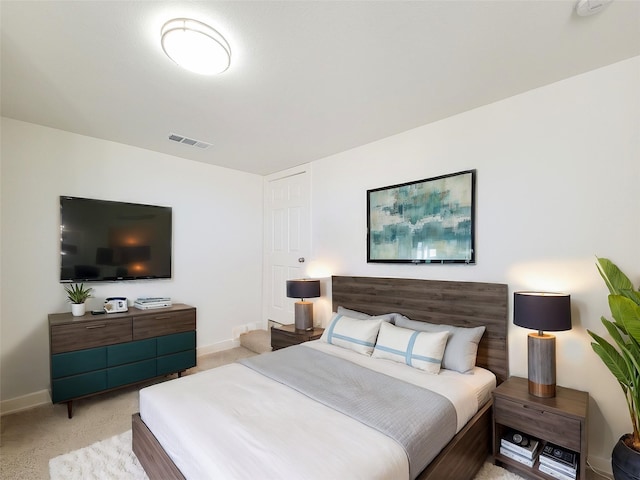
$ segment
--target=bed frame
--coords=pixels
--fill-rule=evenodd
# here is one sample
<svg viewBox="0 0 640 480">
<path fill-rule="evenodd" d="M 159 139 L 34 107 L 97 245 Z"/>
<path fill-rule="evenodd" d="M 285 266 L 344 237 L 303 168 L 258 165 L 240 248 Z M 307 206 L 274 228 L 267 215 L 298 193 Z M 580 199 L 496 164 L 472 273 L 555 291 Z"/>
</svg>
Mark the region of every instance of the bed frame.
<svg viewBox="0 0 640 480">
<path fill-rule="evenodd" d="M 507 326 L 508 320 L 508 290 L 505 284 L 368 277 L 333 276 L 332 281 L 333 312 L 339 306 L 375 315 L 393 312 L 401 313 L 413 320 L 467 327 L 486 325 L 486 330 L 479 345 L 476 365 L 489 369 L 496 375 L 498 384 L 508 378 Z M 491 411 L 492 402 L 488 402 L 451 441 L 419 476 L 418 480 L 472 479 L 491 453 Z M 133 450 L 151 480 L 184 480 L 183 476 L 141 419 L 139 414 L 134 414 L 132 421 L 133 441 Z"/>
</svg>

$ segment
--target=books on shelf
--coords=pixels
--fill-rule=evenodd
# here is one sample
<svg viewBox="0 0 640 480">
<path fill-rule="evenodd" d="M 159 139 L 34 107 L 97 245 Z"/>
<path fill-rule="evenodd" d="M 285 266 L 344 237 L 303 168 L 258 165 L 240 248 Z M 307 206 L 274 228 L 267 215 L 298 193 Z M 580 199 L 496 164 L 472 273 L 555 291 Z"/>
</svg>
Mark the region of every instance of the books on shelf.
<svg viewBox="0 0 640 480">
<path fill-rule="evenodd" d="M 523 464 L 529 467 L 533 467 L 536 460 L 534 459 L 530 459 L 526 457 L 515 452 L 507 447 L 501 446 L 500 449 L 500 453 L 504 456 L 511 459 Z"/>
<path fill-rule="evenodd" d="M 578 462 L 578 455 L 577 453 L 551 443 L 547 443 L 541 452 L 539 458 L 540 461 L 539 468 L 543 472 L 562 480 L 575 480 L 577 476 Z"/>
<path fill-rule="evenodd" d="M 540 444 L 539 440 L 514 430 L 511 430 L 504 435 L 501 439 L 501 446 L 530 460 L 536 458 Z"/>
<path fill-rule="evenodd" d="M 529 467 L 533 467 L 537 458 L 540 445 L 539 440 L 514 430 L 508 432 L 501 438 L 500 449 L 500 453 L 504 456 L 523 464 Z"/>
<path fill-rule="evenodd" d="M 500 454 L 510 459 L 532 468 L 537 464 L 537 468 L 544 473 L 559 480 L 576 480 L 578 467 L 578 453 L 551 443 L 545 443 L 536 438 L 514 430 L 510 430 L 504 434 L 500 440 Z"/>
<path fill-rule="evenodd" d="M 577 473 L 571 474 L 566 473 L 541 462 L 540 461 L 538 468 L 540 471 L 560 480 L 575 480 L 577 477 Z"/>
</svg>

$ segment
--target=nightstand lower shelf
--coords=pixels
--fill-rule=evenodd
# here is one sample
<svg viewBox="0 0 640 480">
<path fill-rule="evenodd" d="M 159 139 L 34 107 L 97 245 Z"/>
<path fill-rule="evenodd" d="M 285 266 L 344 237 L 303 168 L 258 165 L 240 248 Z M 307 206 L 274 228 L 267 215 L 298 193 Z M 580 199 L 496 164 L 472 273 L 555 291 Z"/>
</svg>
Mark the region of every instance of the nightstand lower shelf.
<svg viewBox="0 0 640 480">
<path fill-rule="evenodd" d="M 537 480 L 558 480 L 557 478 L 539 470 L 540 461 L 536 460 L 535 464 L 531 467 L 526 466 L 499 453 L 494 456 L 495 465 L 502 466 L 513 472 L 526 478 Z M 579 479 L 583 478 L 578 470 L 578 475 L 574 478 Z"/>
</svg>

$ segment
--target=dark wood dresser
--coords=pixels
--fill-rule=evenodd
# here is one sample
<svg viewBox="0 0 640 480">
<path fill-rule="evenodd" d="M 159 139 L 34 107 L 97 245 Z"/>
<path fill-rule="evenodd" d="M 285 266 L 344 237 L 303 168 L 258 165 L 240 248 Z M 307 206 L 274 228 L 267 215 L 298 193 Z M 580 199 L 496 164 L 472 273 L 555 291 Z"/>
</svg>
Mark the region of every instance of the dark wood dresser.
<svg viewBox="0 0 640 480">
<path fill-rule="evenodd" d="M 72 417 L 73 400 L 170 374 L 181 372 L 196 365 L 196 308 L 187 305 L 177 304 L 167 308 L 146 310 L 130 308 L 128 312 L 111 314 L 93 315 L 89 313 L 77 318 L 68 313 L 49 314 L 51 395 L 53 403 L 67 402 L 69 419 Z"/>
</svg>

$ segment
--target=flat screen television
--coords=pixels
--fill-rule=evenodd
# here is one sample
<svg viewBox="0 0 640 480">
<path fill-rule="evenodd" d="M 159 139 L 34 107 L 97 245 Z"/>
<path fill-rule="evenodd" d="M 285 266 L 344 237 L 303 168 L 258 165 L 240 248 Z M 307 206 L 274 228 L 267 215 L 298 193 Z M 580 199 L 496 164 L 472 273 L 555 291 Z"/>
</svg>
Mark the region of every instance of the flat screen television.
<svg viewBox="0 0 640 480">
<path fill-rule="evenodd" d="M 172 207 L 158 206 L 64 196 L 60 196 L 60 209 L 61 215 L 60 282 L 118 281 L 131 280 L 172 278 Z"/>
</svg>

